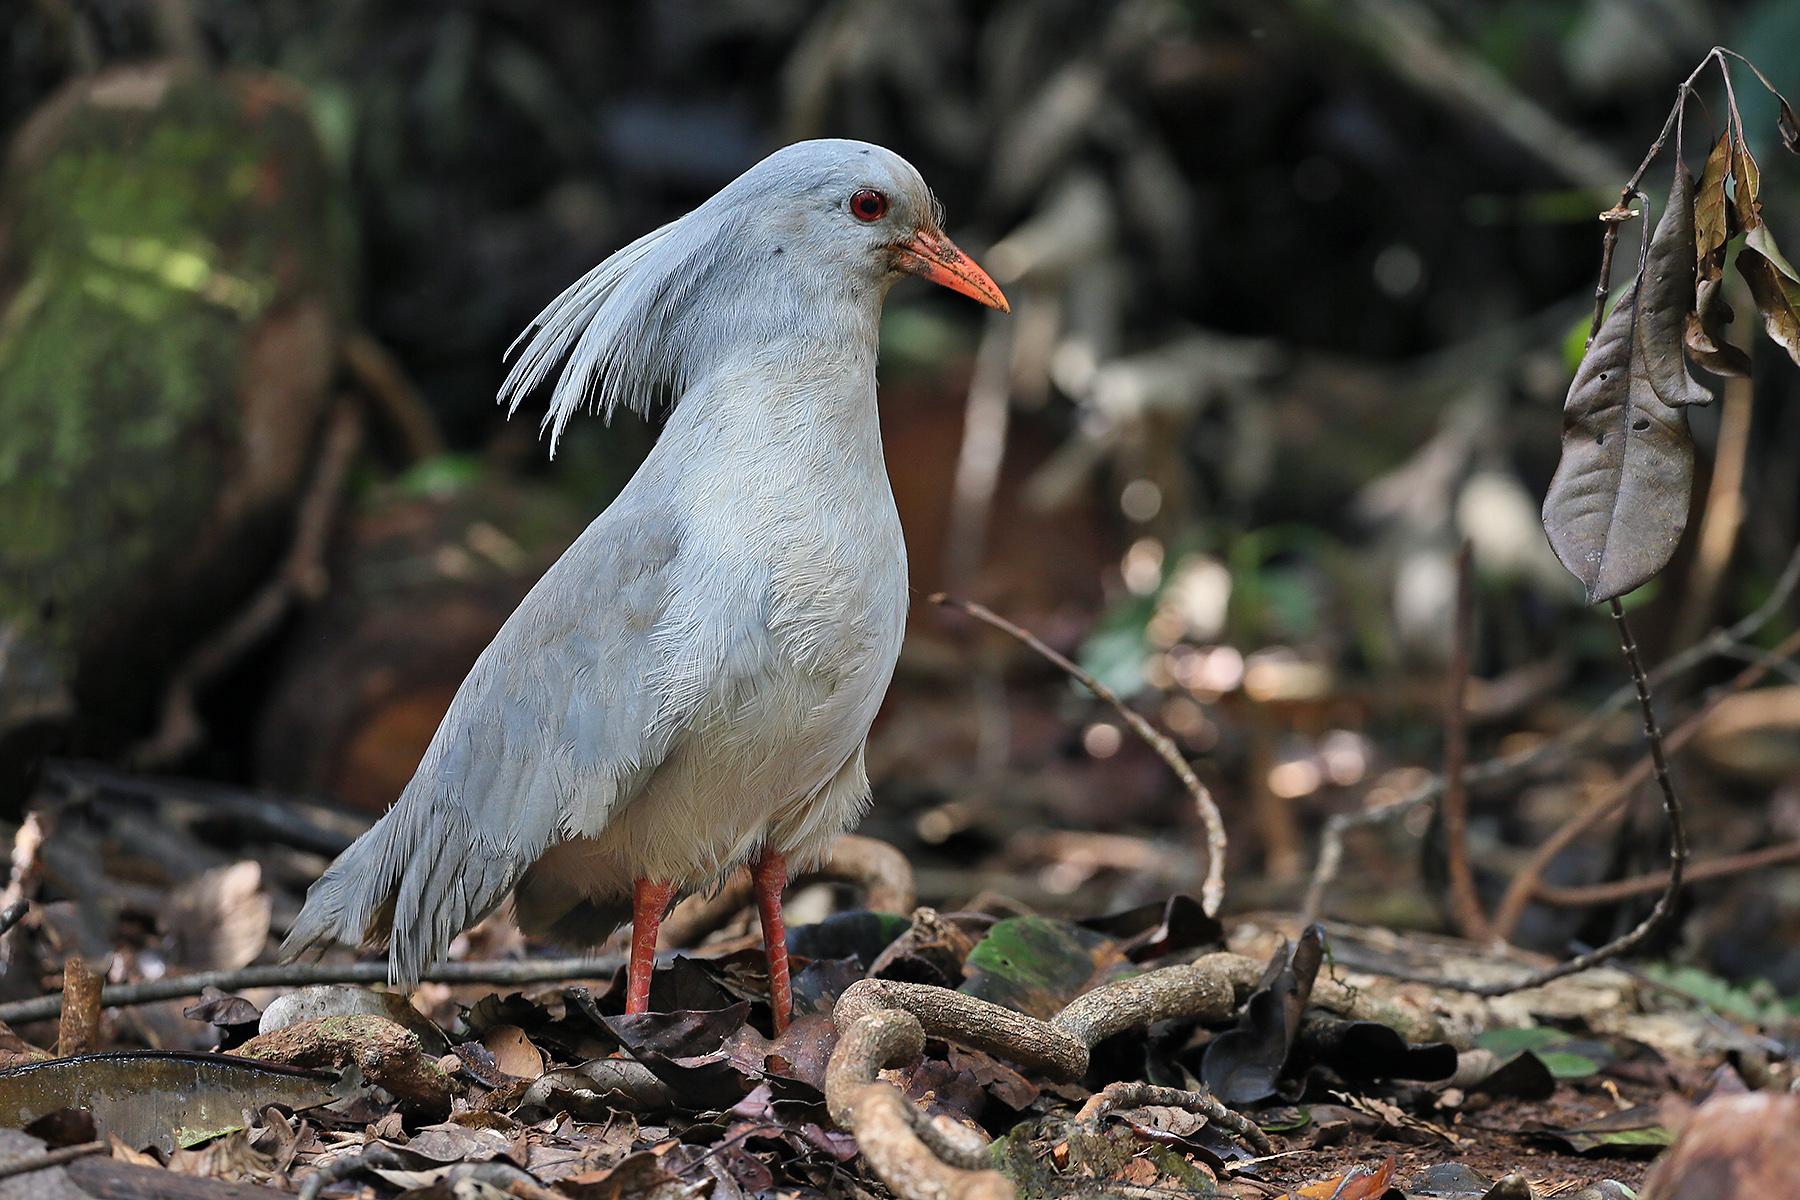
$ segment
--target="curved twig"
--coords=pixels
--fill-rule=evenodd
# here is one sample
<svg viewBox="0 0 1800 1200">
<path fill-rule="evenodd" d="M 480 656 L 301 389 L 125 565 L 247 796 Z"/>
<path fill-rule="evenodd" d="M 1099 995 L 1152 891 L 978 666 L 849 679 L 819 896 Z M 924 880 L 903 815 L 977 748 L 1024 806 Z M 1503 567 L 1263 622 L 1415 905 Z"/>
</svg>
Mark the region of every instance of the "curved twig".
<svg viewBox="0 0 1800 1200">
<path fill-rule="evenodd" d="M 937 592 L 928 598 L 933 604 L 955 608 L 1009 635 L 1078 680 L 1097 697 L 1111 706 L 1132 730 L 1164 760 L 1190 794 L 1206 833 L 1208 859 L 1201 895 L 1202 908 L 1208 916 L 1216 915 L 1223 900 L 1227 833 L 1215 801 L 1173 741 L 1133 710 L 1110 688 L 1025 629 L 980 604 Z"/>
</svg>

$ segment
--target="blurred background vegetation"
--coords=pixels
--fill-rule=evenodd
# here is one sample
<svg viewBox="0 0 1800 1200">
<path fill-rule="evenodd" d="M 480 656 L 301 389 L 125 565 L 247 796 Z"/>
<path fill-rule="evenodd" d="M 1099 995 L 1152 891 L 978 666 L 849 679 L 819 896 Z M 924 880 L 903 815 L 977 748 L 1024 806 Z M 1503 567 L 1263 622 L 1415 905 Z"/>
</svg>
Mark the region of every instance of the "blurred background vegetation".
<svg viewBox="0 0 1800 1200">
<path fill-rule="evenodd" d="M 1605 209 L 1660 126 L 1676 85 L 1714 42 L 1743 51 L 1791 96 L 1800 92 L 1800 1 L 1449 0 L 738 2 L 19 0 L 0 11 L 0 127 L 8 146 L 0 222 L 0 807 L 16 822 L 51 756 L 79 756 L 380 809 L 397 793 L 472 659 L 537 575 L 620 487 L 655 435 L 638 421 L 577 423 L 551 465 L 527 413 L 509 425 L 493 404 L 505 347 L 550 296 L 628 239 L 690 208 L 775 146 L 809 136 L 866 137 L 912 159 L 946 202 L 949 230 L 1008 290 L 1011 320 L 909 284 L 895 289 L 883 334 L 883 421 L 920 603 L 870 759 L 879 803 L 866 829 L 909 850 L 926 899 L 1102 910 L 1193 887 L 1203 859 L 1191 802 L 1106 708 L 1015 648 L 922 602 L 939 588 L 982 600 L 1069 651 L 1174 734 L 1217 794 L 1232 832 L 1232 906 L 1293 906 L 1324 818 L 1400 796 L 1439 761 L 1457 547 L 1470 540 L 1480 599 L 1470 708 L 1475 756 L 1520 750 L 1569 725 L 1623 681 L 1611 629 L 1549 554 L 1536 509 L 1557 457 L 1560 407 L 1587 326 Z M 1689 533 L 1672 569 L 1630 599 L 1649 658 L 1658 660 L 1769 599 L 1798 538 L 1800 374 L 1743 316 L 1731 330 L 1758 368 L 1694 418 L 1703 461 Z M 1800 684 L 1780 673 L 1706 727 L 1679 764 L 1703 857 L 1800 839 Z M 1669 951 L 1724 974 L 1800 988 L 1800 874 L 1779 869 L 1704 884 Z M 1627 713 L 1581 753 L 1474 797 L 1471 841 L 1484 891 L 1497 894 L 1529 849 L 1630 763 L 1637 734 Z M 1417 927 L 1443 924 L 1440 850 L 1424 809 L 1413 822 L 1357 836 L 1329 912 Z M 1576 884 L 1655 868 L 1662 853 L 1654 796 L 1559 857 L 1551 877 Z M 1800 165 L 1776 145 L 1772 101 L 1739 80 L 1771 226 L 1800 245 Z M 1556 952 L 1636 919 L 1633 902 L 1529 912 L 1520 940 Z M 1722 659 L 1663 690 L 1671 713 L 1742 665 Z M 1790 633 L 1797 613 L 1786 603 L 1737 654 Z M 1709 113 L 1693 109 L 1688 154 L 1697 169 Z"/>
</svg>

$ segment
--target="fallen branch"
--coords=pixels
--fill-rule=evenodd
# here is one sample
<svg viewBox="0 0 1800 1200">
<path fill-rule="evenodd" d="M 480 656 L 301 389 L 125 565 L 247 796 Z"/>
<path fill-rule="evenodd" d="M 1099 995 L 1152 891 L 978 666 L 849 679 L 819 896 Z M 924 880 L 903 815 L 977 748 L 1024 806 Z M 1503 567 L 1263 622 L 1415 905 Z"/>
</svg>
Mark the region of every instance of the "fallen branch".
<svg viewBox="0 0 1800 1200">
<path fill-rule="evenodd" d="M 311 964 L 295 963 L 255 966 L 234 970 L 205 972 L 133 984 L 109 986 L 101 992 L 101 1008 L 126 1007 L 200 995 L 207 986 L 230 992 L 253 987 L 294 987 L 318 984 L 357 983 L 387 983 L 389 968 L 385 962 Z M 625 961 L 619 954 L 594 957 L 444 963 L 422 973 L 421 981 L 457 984 L 468 983 L 522 984 L 569 979 L 610 978 Z M 0 1022 L 12 1025 L 58 1017 L 64 1003 L 61 993 L 0 1004 Z"/>
<path fill-rule="evenodd" d="M 339 1071 L 354 1063 L 365 1079 L 389 1092 L 407 1111 L 439 1120 L 450 1113 L 452 1101 L 452 1081 L 432 1056 L 426 1053 L 418 1035 L 386 1017 L 366 1013 L 315 1018 L 260 1034 L 227 1053 L 293 1067 Z"/>
<path fill-rule="evenodd" d="M 1166 762 L 1193 799 L 1206 834 L 1208 860 L 1201 895 L 1202 910 L 1209 916 L 1216 915 L 1223 901 L 1227 835 L 1217 805 L 1173 741 L 1124 703 L 1114 691 L 1031 633 L 976 602 L 937 593 L 928 598 L 933 604 L 955 608 L 1013 637 L 1083 684 L 1089 691 L 1112 707 L 1132 730 Z"/>
</svg>

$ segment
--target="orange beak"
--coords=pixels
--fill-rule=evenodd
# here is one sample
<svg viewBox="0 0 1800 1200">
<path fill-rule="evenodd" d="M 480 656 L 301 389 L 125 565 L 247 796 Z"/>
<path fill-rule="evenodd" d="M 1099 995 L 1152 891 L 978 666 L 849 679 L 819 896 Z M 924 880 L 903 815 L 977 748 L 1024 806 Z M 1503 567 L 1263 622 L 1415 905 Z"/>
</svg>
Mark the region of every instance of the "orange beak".
<svg viewBox="0 0 1800 1200">
<path fill-rule="evenodd" d="M 940 231 L 921 228 L 910 237 L 893 244 L 894 264 L 897 269 L 915 275 L 969 297 L 991 308 L 1010 313 L 1010 305 L 990 276 Z"/>
</svg>

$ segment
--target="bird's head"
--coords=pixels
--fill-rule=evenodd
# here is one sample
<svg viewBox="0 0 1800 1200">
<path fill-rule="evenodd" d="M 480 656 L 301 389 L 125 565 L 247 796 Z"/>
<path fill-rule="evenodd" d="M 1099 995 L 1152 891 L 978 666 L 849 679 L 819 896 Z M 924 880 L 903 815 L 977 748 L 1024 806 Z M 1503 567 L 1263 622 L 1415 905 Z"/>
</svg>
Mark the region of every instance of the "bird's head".
<svg viewBox="0 0 1800 1200">
<path fill-rule="evenodd" d="M 991 277 L 942 233 L 940 207 L 916 170 L 897 154 L 867 142 L 827 139 L 790 144 L 749 169 L 696 209 L 631 243 L 588 272 L 548 305 L 513 345 L 519 353 L 499 394 L 510 410 L 563 363 L 545 420 L 553 445 L 571 414 L 590 404 L 609 416 L 619 406 L 647 412 L 660 396 L 674 397 L 723 355 L 782 336 L 831 337 L 852 328 L 873 347 L 880 304 L 891 284 L 907 274 L 920 276 L 1004 312 L 1010 307 Z"/>
<path fill-rule="evenodd" d="M 719 195 L 752 211 L 746 224 L 769 257 L 798 255 L 799 270 L 843 271 L 875 283 L 883 291 L 902 275 L 917 275 L 1006 313 L 1011 310 L 1006 298 L 988 274 L 942 232 L 942 209 L 916 169 L 902 157 L 880 146 L 852 140 L 822 139 L 793 144 L 768 157 Z"/>
</svg>

